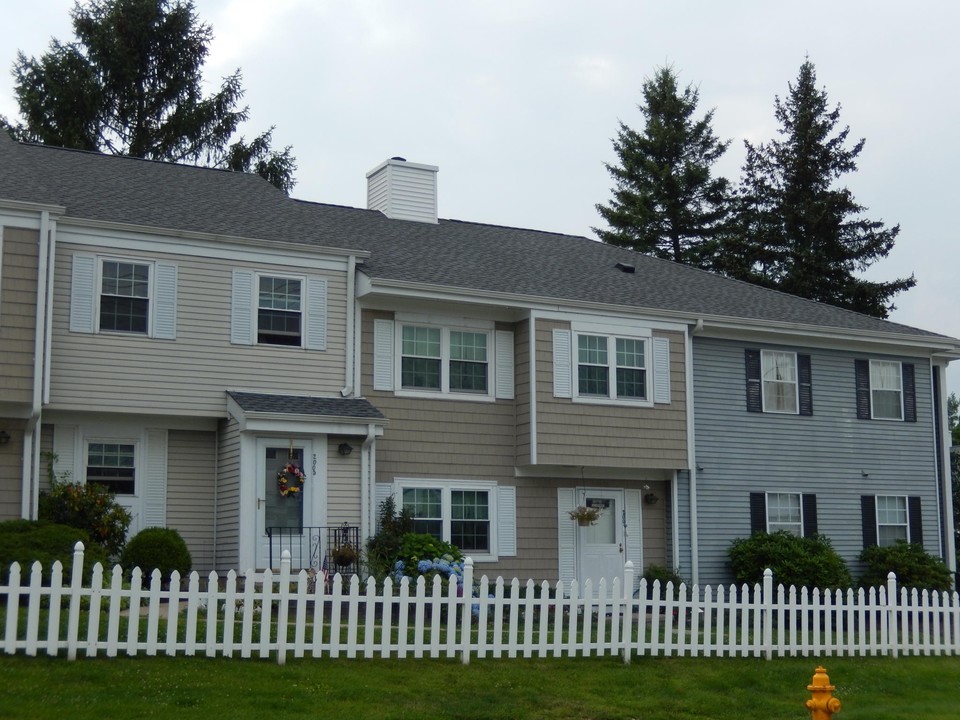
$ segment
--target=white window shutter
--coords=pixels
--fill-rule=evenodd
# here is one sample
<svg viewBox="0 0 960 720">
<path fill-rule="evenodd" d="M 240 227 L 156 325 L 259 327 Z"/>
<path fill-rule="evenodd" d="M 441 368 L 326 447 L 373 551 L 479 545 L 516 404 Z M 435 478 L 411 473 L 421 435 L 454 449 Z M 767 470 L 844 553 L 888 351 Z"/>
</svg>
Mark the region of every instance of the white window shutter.
<svg viewBox="0 0 960 720">
<path fill-rule="evenodd" d="M 394 487 L 392 483 L 375 483 L 375 515 L 377 524 L 376 531 L 379 532 L 380 528 L 379 526 L 380 512 L 382 504 L 394 494 Z"/>
<path fill-rule="evenodd" d="M 56 424 L 54 427 L 53 452 L 56 456 L 53 468 L 54 474 L 60 480 L 75 483 L 84 483 L 84 477 L 78 462 L 82 453 L 78 447 L 78 426 Z"/>
<path fill-rule="evenodd" d="M 496 491 L 497 495 L 497 556 L 517 556 L 516 517 L 516 488 L 512 486 L 498 486 Z"/>
<path fill-rule="evenodd" d="M 625 549 L 625 559 L 634 562 L 634 591 L 639 585 L 639 581 L 644 572 L 643 561 L 642 534 L 642 507 L 640 490 L 628 489 L 625 493 L 626 526 Z"/>
<path fill-rule="evenodd" d="M 306 301 L 305 305 L 307 309 L 305 320 L 306 331 L 305 348 L 312 350 L 326 350 L 327 334 L 327 280 L 312 277 L 307 279 L 306 286 Z"/>
<path fill-rule="evenodd" d="M 232 286 L 231 325 L 231 343 L 249 345 L 254 344 L 254 286 L 255 275 L 253 271 L 245 270 L 234 270 Z"/>
<path fill-rule="evenodd" d="M 161 339 L 176 339 L 177 283 L 178 266 L 167 263 L 156 263 L 155 270 L 154 316 L 153 337 Z"/>
<path fill-rule="evenodd" d="M 554 397 L 572 398 L 572 334 L 570 330 L 553 329 L 553 373 Z"/>
<path fill-rule="evenodd" d="M 73 255 L 72 272 L 69 328 L 71 332 L 91 333 L 95 332 L 95 312 L 97 263 L 96 256 L 87 254 L 77 253 Z"/>
<path fill-rule="evenodd" d="M 577 525 L 570 517 L 568 512 L 574 509 L 576 502 L 576 492 L 574 488 L 558 488 L 558 532 L 559 580 L 565 587 L 576 578 L 576 533 Z"/>
<path fill-rule="evenodd" d="M 143 454 L 144 467 L 142 472 L 138 472 L 140 487 L 139 491 L 143 499 L 143 520 L 142 527 L 166 527 L 167 481 L 167 431 L 162 429 L 147 429 L 146 434 L 146 448 Z"/>
<path fill-rule="evenodd" d="M 654 402 L 660 404 L 667 404 L 671 403 L 670 352 L 670 343 L 668 338 L 654 337 L 652 341 L 653 347 L 653 366 Z"/>
<path fill-rule="evenodd" d="M 514 399 L 514 333 L 510 331 L 495 331 L 495 359 L 496 365 L 495 369 L 496 381 L 495 396 L 499 399 Z"/>
<path fill-rule="evenodd" d="M 376 319 L 374 323 L 374 342 L 373 383 L 374 390 L 394 391 L 394 350 L 395 346 L 394 321 L 381 319 Z"/>
</svg>

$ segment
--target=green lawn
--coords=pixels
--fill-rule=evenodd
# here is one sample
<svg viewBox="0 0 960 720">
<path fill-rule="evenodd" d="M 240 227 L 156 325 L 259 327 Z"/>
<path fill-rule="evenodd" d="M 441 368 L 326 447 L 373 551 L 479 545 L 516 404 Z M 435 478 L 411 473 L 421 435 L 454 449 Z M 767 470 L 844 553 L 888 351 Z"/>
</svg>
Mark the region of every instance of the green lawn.
<svg viewBox="0 0 960 720">
<path fill-rule="evenodd" d="M 74 720 L 120 718 L 174 718 L 178 720 L 230 718 L 345 718 L 349 720 L 417 718 L 611 718 L 743 720 L 806 719 L 807 686 L 818 663 L 825 664 L 843 707 L 838 718 L 852 720 L 955 719 L 960 711 L 960 658 L 877 658 L 741 659 L 641 658 L 627 666 L 612 658 L 541 660 L 475 660 L 468 666 L 446 660 L 291 660 L 282 668 L 273 661 L 184 658 L 53 659 L 0 656 L 0 718 Z"/>
</svg>

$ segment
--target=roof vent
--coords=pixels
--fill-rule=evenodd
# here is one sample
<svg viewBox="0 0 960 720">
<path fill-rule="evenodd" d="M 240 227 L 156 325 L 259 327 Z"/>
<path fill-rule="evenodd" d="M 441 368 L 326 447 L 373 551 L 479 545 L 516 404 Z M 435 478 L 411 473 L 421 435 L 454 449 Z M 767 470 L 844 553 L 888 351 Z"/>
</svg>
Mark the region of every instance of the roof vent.
<svg viewBox="0 0 960 720">
<path fill-rule="evenodd" d="M 404 158 L 395 157 L 385 161 L 367 173 L 368 187 L 367 208 L 380 211 L 389 218 L 416 221 L 434 224 L 438 222 L 437 202 L 437 177 L 438 167 L 429 165 L 407 162 Z"/>
<path fill-rule="evenodd" d="M 633 265 L 622 262 L 617 262 L 615 266 L 618 269 L 622 272 L 630 274 L 634 274 L 636 269 L 634 265 Z"/>
</svg>

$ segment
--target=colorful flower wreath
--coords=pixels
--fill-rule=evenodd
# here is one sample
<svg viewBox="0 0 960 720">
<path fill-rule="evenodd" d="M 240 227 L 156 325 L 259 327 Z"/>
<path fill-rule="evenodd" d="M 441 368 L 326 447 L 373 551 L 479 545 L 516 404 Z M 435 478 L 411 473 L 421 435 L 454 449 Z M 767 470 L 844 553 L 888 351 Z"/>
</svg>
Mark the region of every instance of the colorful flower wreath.
<svg viewBox="0 0 960 720">
<path fill-rule="evenodd" d="M 291 461 L 278 472 L 277 476 L 279 491 L 282 496 L 295 495 L 301 492 L 305 480 L 305 476 L 302 470 Z"/>
</svg>

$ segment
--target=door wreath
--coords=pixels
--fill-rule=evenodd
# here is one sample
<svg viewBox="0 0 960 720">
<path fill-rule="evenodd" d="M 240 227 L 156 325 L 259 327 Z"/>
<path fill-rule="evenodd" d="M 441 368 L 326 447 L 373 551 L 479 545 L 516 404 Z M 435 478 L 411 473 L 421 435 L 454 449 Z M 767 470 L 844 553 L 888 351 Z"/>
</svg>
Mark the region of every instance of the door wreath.
<svg viewBox="0 0 960 720">
<path fill-rule="evenodd" d="M 279 491 L 282 496 L 296 495 L 302 491 L 302 487 L 305 482 L 305 476 L 302 470 L 295 464 L 291 462 L 286 464 L 277 474 L 277 478 Z"/>
</svg>

